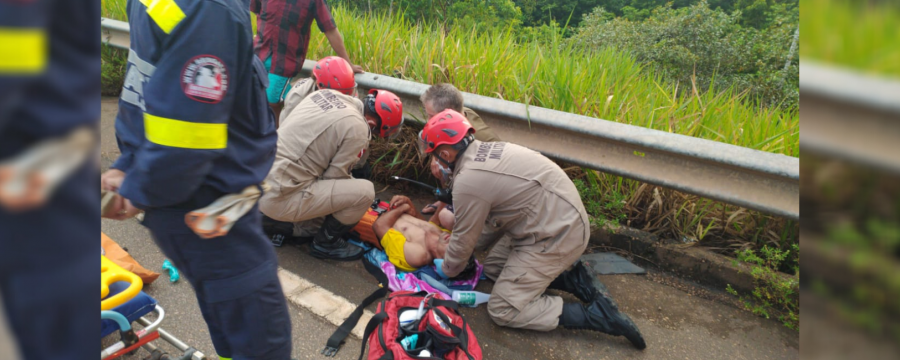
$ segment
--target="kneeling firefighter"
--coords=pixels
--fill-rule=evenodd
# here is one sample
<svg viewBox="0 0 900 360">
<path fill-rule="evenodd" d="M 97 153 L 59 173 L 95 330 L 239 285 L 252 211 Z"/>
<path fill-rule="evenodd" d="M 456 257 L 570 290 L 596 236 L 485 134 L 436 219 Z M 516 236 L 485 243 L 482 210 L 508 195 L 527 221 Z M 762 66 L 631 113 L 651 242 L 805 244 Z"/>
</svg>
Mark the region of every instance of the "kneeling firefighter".
<svg viewBox="0 0 900 360">
<path fill-rule="evenodd" d="M 453 278 L 463 271 L 475 248 L 486 248 L 496 243 L 484 262 L 484 274 L 495 282 L 488 306 L 489 315 L 498 325 L 542 331 L 548 331 L 561 326 L 573 329 L 588 329 L 626 337 L 636 348 L 643 349 L 646 345 L 638 329 L 628 316 L 618 311 L 618 307 L 608 294 L 598 291 L 585 267 L 579 260 L 587 245 L 590 233 L 588 217 L 576 187 L 560 167 L 539 153 L 515 144 L 503 142 L 483 142 L 475 140 L 473 128 L 465 117 L 457 111 L 448 109 L 437 114 L 428 121 L 420 135 L 420 149 L 431 156 L 431 171 L 450 191 L 456 219 L 444 259 L 435 260 L 436 268 L 443 277 Z M 583 303 L 564 303 L 561 297 L 544 295 L 546 288 L 560 289 L 576 295 Z"/>
<path fill-rule="evenodd" d="M 260 199 L 260 210 L 268 217 L 266 229 L 270 236 L 289 237 L 293 235 L 293 224 L 323 217 L 324 221 L 312 241 L 311 254 L 318 258 L 347 261 L 358 259 L 364 254 L 363 249 L 345 241 L 344 236 L 360 220 L 375 199 L 374 185 L 367 180 L 352 178 L 351 169 L 368 150 L 369 137 L 372 132 L 383 138 L 391 138 L 398 134 L 403 124 L 403 108 L 400 99 L 392 92 L 372 89 L 363 101 L 353 96 L 354 88 L 340 91 L 325 89 L 314 92 L 308 96 L 287 115 L 278 131 L 278 148 L 275 162 L 267 177 L 271 190 Z M 342 66 L 350 67 L 345 61 Z M 344 61 L 338 58 L 334 62 Z"/>
</svg>

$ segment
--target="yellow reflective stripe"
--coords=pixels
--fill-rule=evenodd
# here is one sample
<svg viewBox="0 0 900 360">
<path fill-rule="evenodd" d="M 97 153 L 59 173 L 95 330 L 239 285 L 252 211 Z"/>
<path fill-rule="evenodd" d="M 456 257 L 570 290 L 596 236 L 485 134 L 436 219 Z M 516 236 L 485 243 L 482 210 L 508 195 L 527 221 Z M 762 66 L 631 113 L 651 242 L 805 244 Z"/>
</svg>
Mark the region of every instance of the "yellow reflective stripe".
<svg viewBox="0 0 900 360">
<path fill-rule="evenodd" d="M 165 33 L 169 33 L 185 18 L 185 14 L 183 12 L 174 0 L 140 0 L 147 8 L 147 13 Z"/>
<path fill-rule="evenodd" d="M 232 358 L 228 358 L 222 357 L 220 355 L 219 359 L 222 360 L 232 360 Z"/>
<path fill-rule="evenodd" d="M 224 149 L 227 145 L 227 124 L 196 123 L 160 117 L 152 115 L 148 113 L 144 113 L 145 136 L 151 142 L 160 145 L 179 148 L 196 149 Z"/>
<path fill-rule="evenodd" d="M 48 49 L 47 38 L 47 34 L 43 29 L 37 28 L 18 28 L 0 27 L 0 48 L 0 74 L 30 74 L 42 72 L 46 66 Z"/>
</svg>

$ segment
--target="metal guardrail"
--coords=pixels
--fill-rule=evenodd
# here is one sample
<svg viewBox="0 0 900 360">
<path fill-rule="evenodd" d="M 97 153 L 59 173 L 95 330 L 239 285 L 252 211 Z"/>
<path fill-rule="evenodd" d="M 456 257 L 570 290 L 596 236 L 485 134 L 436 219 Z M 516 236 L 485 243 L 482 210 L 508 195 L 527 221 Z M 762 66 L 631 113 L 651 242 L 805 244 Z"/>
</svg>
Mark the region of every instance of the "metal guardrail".
<svg viewBox="0 0 900 360">
<path fill-rule="evenodd" d="M 101 43 L 124 49 L 128 49 L 130 45 L 129 24 L 126 22 L 101 17 Z"/>
<path fill-rule="evenodd" d="M 654 130 L 468 93 L 463 93 L 466 106 L 475 110 L 500 137 L 541 152 L 547 156 L 582 166 L 744 207 L 799 220 L 800 212 L 799 189 L 799 159 L 702 139 Z M 418 97 L 427 89 L 428 85 L 371 73 L 356 75 L 357 84 L 363 89 L 376 88 L 392 91 L 402 98 L 406 114 L 421 121 L 425 115 Z M 127 47 L 127 39 L 122 40 L 122 22 L 101 19 L 101 41 L 114 46 Z M 308 74 L 314 63 L 308 59 L 304 65 L 304 73 Z"/>
<path fill-rule="evenodd" d="M 884 79 L 804 61 L 800 70 L 801 101 L 803 108 L 801 119 L 803 126 L 800 139 L 801 150 L 814 152 L 855 162 L 900 175 L 900 81 Z"/>
</svg>

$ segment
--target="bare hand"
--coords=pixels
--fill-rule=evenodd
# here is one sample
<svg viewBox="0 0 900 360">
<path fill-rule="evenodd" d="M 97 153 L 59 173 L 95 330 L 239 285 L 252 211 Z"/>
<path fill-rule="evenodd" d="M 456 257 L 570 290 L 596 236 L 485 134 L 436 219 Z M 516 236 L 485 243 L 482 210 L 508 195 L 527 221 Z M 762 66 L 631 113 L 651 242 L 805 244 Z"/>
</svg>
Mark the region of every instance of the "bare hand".
<svg viewBox="0 0 900 360">
<path fill-rule="evenodd" d="M 122 171 L 117 169 L 111 169 L 101 174 L 101 189 L 109 191 L 117 192 L 121 186 L 123 182 L 126 174 Z"/>
<path fill-rule="evenodd" d="M 395 195 L 391 200 L 390 204 L 392 209 L 397 208 L 405 204 L 407 204 L 411 206 L 413 205 L 411 199 L 406 196 L 400 195 Z"/>
<path fill-rule="evenodd" d="M 101 215 L 103 217 L 115 220 L 124 220 L 133 217 L 142 211 L 134 206 L 128 199 L 116 194 L 116 197 L 112 200 L 106 213 Z"/>
<path fill-rule="evenodd" d="M 357 74 L 364 73 L 364 72 L 363 68 L 359 65 L 351 65 L 351 69 L 352 68 L 354 73 Z"/>
</svg>

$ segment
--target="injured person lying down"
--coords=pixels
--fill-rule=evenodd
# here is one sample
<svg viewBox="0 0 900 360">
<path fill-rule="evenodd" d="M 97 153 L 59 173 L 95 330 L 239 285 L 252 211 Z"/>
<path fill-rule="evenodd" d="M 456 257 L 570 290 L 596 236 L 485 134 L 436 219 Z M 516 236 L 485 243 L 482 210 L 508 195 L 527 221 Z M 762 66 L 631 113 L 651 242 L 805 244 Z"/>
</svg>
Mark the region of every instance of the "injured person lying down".
<svg viewBox="0 0 900 360">
<path fill-rule="evenodd" d="M 381 215 L 373 224 L 373 229 L 391 263 L 400 270 L 410 272 L 424 266 L 432 264 L 434 259 L 443 259 L 451 235 L 448 228 L 452 228 L 454 218 L 449 209 L 438 209 L 427 222 L 416 210 L 411 200 L 407 196 L 398 195 L 393 197 L 390 203 L 390 210 Z"/>
</svg>

